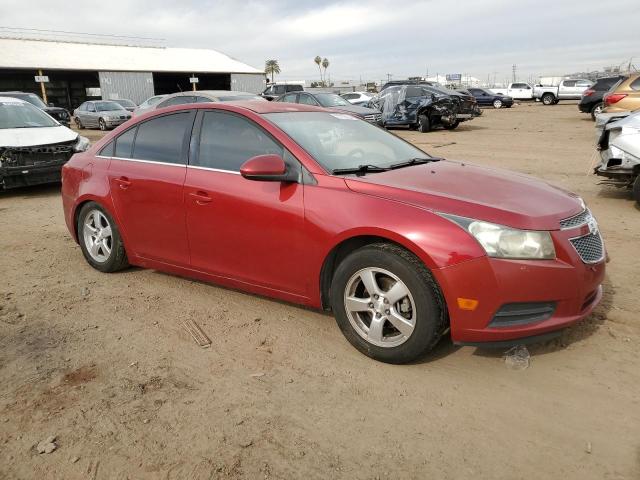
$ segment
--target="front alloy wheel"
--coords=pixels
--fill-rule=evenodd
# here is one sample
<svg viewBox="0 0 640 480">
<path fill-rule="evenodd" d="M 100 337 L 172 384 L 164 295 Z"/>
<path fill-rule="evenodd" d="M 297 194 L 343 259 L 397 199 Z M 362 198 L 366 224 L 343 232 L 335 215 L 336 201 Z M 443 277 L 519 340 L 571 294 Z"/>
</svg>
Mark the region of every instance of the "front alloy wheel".
<svg viewBox="0 0 640 480">
<path fill-rule="evenodd" d="M 344 302 L 347 315 L 352 326 L 359 335 L 373 345 L 387 348 L 400 345 L 409 339 L 415 327 L 416 315 L 415 303 L 407 286 L 394 274 L 384 269 L 369 267 L 356 272 L 348 281 L 344 294 Z"/>
<path fill-rule="evenodd" d="M 101 118 L 99 120 L 99 126 L 100 130 L 105 131 L 107 130 L 107 126 L 105 120 Z"/>
<path fill-rule="evenodd" d="M 332 280 L 330 292 L 331 305 L 338 325 L 349 342 L 364 354 L 380 361 L 397 364 L 411 361 L 432 349 L 441 337 L 447 326 L 446 306 L 439 288 L 426 266 L 412 253 L 394 244 L 378 243 L 365 246 L 350 253 L 337 267 Z"/>
<path fill-rule="evenodd" d="M 493 102 L 493 106 L 495 109 L 499 109 L 502 108 L 503 104 L 503 102 L 499 99 L 495 99 Z"/>
</svg>

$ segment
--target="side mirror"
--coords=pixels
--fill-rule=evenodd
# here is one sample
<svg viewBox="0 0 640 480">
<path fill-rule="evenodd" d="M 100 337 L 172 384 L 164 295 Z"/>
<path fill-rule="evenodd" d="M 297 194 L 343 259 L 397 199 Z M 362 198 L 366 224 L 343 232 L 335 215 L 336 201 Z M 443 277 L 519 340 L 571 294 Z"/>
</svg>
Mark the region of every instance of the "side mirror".
<svg viewBox="0 0 640 480">
<path fill-rule="evenodd" d="M 297 177 L 294 172 L 288 172 L 287 166 L 281 155 L 271 154 L 254 156 L 242 164 L 240 171 L 241 175 L 246 179 L 250 180 L 265 181 L 274 181 L 285 182 L 296 181 Z"/>
</svg>

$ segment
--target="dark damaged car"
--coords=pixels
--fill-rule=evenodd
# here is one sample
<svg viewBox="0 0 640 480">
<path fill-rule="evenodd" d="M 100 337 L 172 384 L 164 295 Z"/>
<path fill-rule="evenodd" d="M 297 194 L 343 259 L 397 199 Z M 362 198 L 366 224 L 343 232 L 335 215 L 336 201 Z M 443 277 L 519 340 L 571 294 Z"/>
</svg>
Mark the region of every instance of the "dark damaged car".
<svg viewBox="0 0 640 480">
<path fill-rule="evenodd" d="M 52 117 L 61 124 L 69 128 L 71 117 L 69 113 L 66 109 L 60 107 L 56 107 L 51 104 L 47 105 L 37 94 L 26 92 L 13 91 L 9 92 L 0 92 L 0 97 L 10 97 L 19 99 L 27 102 L 42 110 Z"/>
<path fill-rule="evenodd" d="M 14 98 L 0 96 L 0 190 L 44 183 L 58 182 L 61 178 L 61 169 L 74 153 L 88 149 L 89 141 L 58 122 L 46 113 L 27 102 Z"/>
<path fill-rule="evenodd" d="M 419 85 L 404 85 L 400 86 L 392 86 L 382 91 L 376 98 L 371 101 L 370 105 L 381 110 L 384 127 L 406 126 L 425 132 L 440 126 L 446 129 L 453 130 L 462 122 L 471 120 L 481 114 L 476 101 L 473 96 L 445 89 L 439 86 Z"/>
</svg>

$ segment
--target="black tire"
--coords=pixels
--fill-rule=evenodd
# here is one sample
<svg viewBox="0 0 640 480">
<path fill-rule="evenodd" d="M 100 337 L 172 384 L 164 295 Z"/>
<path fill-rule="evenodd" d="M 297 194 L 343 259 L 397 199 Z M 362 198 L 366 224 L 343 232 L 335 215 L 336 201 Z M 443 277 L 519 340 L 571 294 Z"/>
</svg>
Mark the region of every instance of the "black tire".
<svg viewBox="0 0 640 480">
<path fill-rule="evenodd" d="M 99 128 L 101 131 L 105 131 L 107 130 L 107 126 L 105 120 L 101 118 L 99 120 Z"/>
<path fill-rule="evenodd" d="M 75 121 L 77 128 L 81 130 L 85 128 L 80 119 L 79 118 L 75 118 Z"/>
<path fill-rule="evenodd" d="M 387 363 L 400 364 L 412 361 L 430 351 L 438 342 L 448 326 L 448 320 L 445 303 L 441 291 L 430 272 L 422 262 L 411 253 L 395 245 L 384 243 L 376 243 L 361 248 L 348 255 L 338 266 L 333 277 L 330 293 L 331 304 L 335 318 L 343 334 L 354 347 L 364 354 L 376 360 Z M 385 269 L 398 277 L 408 288 L 415 304 L 416 311 L 415 326 L 409 337 L 399 345 L 391 347 L 378 346 L 371 343 L 358 333 L 349 320 L 345 305 L 344 293 L 352 276 L 361 270 L 370 267 Z"/>
<path fill-rule="evenodd" d="M 126 253 L 119 230 L 115 222 L 108 212 L 97 203 L 93 202 L 89 202 L 83 205 L 77 217 L 77 229 L 78 241 L 86 261 L 94 268 L 102 272 L 108 273 L 117 271 L 128 267 L 129 265 Z M 88 215 L 97 209 L 107 220 L 111 229 L 111 251 L 109 256 L 104 262 L 96 261 L 91 255 L 88 250 L 83 231 L 85 221 Z"/>
<path fill-rule="evenodd" d="M 420 114 L 418 117 L 418 123 L 417 128 L 420 132 L 425 133 L 430 131 L 431 127 L 431 123 L 429 118 L 427 114 Z"/>
<path fill-rule="evenodd" d="M 596 120 L 596 116 L 601 112 L 604 106 L 602 102 L 599 102 L 593 106 L 590 112 L 592 120 L 594 121 Z"/>
<path fill-rule="evenodd" d="M 460 122 L 456 120 L 453 124 L 449 125 L 443 125 L 445 129 L 449 130 L 453 130 L 457 128 L 459 126 Z"/>
<path fill-rule="evenodd" d="M 554 95 L 550 93 L 546 93 L 542 96 L 541 100 L 544 105 L 552 105 L 556 103 L 556 100 Z"/>
<path fill-rule="evenodd" d="M 640 206 L 640 175 L 638 175 L 635 180 L 633 185 L 632 194 L 633 192 L 633 197 L 639 206 Z"/>
</svg>

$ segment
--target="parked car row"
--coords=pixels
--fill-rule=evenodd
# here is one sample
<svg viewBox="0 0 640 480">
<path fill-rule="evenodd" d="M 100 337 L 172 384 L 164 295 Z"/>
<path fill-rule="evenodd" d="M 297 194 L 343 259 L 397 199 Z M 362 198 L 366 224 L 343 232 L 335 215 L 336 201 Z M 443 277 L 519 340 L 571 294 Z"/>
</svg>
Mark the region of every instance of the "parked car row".
<svg viewBox="0 0 640 480">
<path fill-rule="evenodd" d="M 592 87 L 584 92 L 578 107 L 581 112 L 590 114 L 593 120 L 602 113 L 620 113 L 629 112 L 640 109 L 640 73 L 634 73 L 602 78 L 598 79 Z"/>
<path fill-rule="evenodd" d="M 506 88 L 491 88 L 492 93 L 508 96 L 518 100 L 536 100 L 540 101 L 545 105 L 551 105 L 556 104 L 562 100 L 579 100 L 583 92 L 592 86 L 593 82 L 583 79 L 564 79 L 557 85 L 552 85 L 548 86 L 542 85 L 532 85 L 528 83 L 520 82 L 513 82 Z"/>
<path fill-rule="evenodd" d="M 595 115 L 597 140 L 596 147 L 599 152 L 601 160 L 594 170 L 595 175 L 604 178 L 600 183 L 630 190 L 634 199 L 640 206 L 640 73 L 622 75 L 615 78 L 603 79 L 605 86 L 615 80 L 605 94 L 600 90 L 584 97 L 580 105 L 580 111 L 586 111 L 589 97 L 600 95 L 602 101 L 598 104 L 605 105 L 600 114 Z"/>
</svg>

